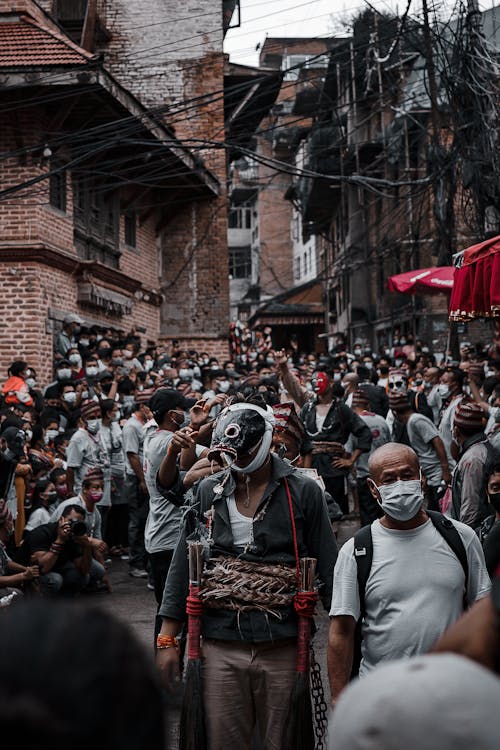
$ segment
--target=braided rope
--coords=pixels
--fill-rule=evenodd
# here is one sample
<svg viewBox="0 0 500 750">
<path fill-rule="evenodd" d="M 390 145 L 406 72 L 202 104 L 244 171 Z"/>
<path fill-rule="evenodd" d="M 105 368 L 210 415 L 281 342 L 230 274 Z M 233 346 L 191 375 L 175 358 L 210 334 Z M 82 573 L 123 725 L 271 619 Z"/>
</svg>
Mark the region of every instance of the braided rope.
<svg viewBox="0 0 500 750">
<path fill-rule="evenodd" d="M 203 575 L 201 599 L 208 608 L 244 611 L 258 610 L 272 612 L 273 608 L 291 605 L 296 589 L 296 575 L 294 569 L 279 564 L 267 565 L 245 561 L 235 558 L 222 556 L 212 560 L 206 568 Z"/>
</svg>

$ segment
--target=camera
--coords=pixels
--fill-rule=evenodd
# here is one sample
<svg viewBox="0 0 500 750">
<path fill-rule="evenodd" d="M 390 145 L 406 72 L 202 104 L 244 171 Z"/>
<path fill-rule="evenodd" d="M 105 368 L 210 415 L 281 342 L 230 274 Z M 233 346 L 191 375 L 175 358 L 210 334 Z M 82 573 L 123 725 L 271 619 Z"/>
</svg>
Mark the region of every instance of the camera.
<svg viewBox="0 0 500 750">
<path fill-rule="evenodd" d="M 67 519 L 70 526 L 72 534 L 77 537 L 81 536 L 86 535 L 87 531 L 86 522 L 76 519 Z"/>
</svg>

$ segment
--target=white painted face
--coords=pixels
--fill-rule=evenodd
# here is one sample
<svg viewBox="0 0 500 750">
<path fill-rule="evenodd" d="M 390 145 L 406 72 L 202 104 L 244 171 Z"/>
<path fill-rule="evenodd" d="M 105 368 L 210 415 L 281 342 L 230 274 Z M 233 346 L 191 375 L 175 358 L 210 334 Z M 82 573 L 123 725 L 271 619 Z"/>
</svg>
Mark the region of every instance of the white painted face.
<svg viewBox="0 0 500 750">
<path fill-rule="evenodd" d="M 400 374 L 389 374 L 388 381 L 388 386 L 389 392 L 398 392 L 406 394 L 408 389 L 407 379 Z"/>
</svg>

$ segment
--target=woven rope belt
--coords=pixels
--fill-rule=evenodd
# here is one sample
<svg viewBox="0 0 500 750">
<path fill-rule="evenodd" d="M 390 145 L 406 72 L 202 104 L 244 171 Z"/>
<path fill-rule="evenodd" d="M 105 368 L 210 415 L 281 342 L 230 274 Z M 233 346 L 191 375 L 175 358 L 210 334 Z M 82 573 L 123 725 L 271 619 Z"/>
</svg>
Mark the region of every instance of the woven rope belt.
<svg viewBox="0 0 500 750">
<path fill-rule="evenodd" d="M 211 560 L 206 567 L 203 574 L 201 598 L 206 608 L 229 609 L 240 611 L 261 610 L 277 615 L 273 610 L 277 607 L 290 605 L 298 588 L 295 568 L 277 564 L 268 565 L 250 562 L 235 558 L 222 556 Z"/>
</svg>

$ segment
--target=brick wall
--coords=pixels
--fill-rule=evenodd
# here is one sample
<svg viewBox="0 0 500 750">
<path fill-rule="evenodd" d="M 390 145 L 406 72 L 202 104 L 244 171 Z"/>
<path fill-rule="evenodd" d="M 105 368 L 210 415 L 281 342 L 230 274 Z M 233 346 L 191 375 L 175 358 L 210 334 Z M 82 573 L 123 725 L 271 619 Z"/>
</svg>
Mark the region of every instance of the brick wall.
<svg viewBox="0 0 500 750">
<path fill-rule="evenodd" d="M 106 25 L 113 38 L 103 49 L 107 67 L 117 79 L 148 107 L 169 106 L 164 118 L 179 139 L 201 139 L 222 141 L 224 137 L 223 86 L 224 60 L 222 50 L 222 0 L 187 0 L 181 5 L 175 0 L 145 0 L 136 4 L 123 0 L 109 0 L 106 4 Z M 227 223 L 225 202 L 226 166 L 225 151 L 206 147 L 195 152 L 220 181 L 221 197 L 206 199 L 193 193 L 193 203 L 182 206 L 186 189 L 180 180 L 179 193 L 172 197 L 180 206 L 173 211 L 175 217 L 162 232 L 161 242 L 162 290 L 166 298 L 162 316 L 162 336 L 188 337 L 201 334 L 226 338 L 229 319 L 229 291 L 227 245 Z"/>
<path fill-rule="evenodd" d="M 0 283 L 3 290 L 8 289 L 10 293 L 0 296 L 0 318 L 3 328 L 3 334 L 0 338 L 0 382 L 13 359 L 26 359 L 37 369 L 39 383 L 48 383 L 52 378 L 53 333 L 49 316 L 51 311 L 76 312 L 85 318 L 98 321 L 103 327 L 108 326 L 126 332 L 134 325 L 144 327 L 143 344 L 149 339 L 156 339 L 159 328 L 159 308 L 141 301 L 134 301 L 132 314 L 121 318 L 77 304 L 77 280 L 69 274 L 40 264 L 19 263 L 0 264 Z"/>
</svg>

